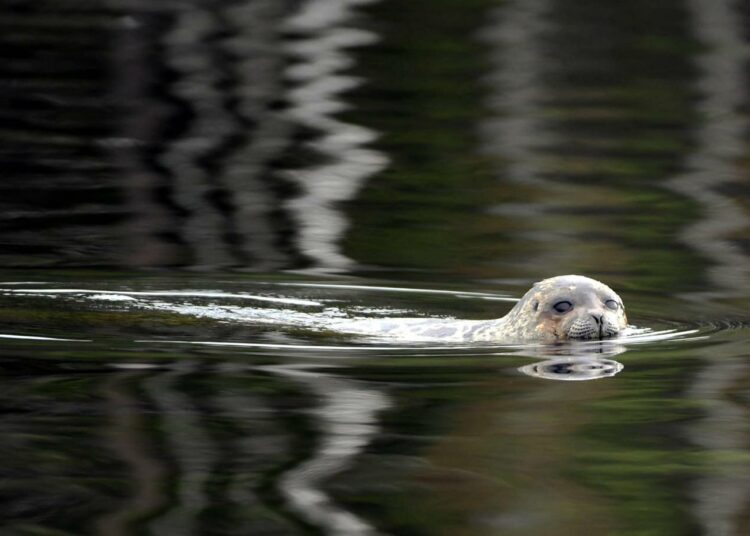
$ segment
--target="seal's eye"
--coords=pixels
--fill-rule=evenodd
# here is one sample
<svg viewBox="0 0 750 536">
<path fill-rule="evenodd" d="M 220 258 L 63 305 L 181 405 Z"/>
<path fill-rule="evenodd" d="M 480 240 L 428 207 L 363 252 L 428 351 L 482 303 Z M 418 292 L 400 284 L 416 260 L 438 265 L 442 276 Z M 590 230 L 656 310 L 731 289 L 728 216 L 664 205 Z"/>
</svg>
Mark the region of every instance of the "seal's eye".
<svg viewBox="0 0 750 536">
<path fill-rule="evenodd" d="M 605 304 L 609 309 L 616 310 L 618 309 L 619 305 L 617 302 L 617 301 L 610 299 L 605 302 Z"/>
<path fill-rule="evenodd" d="M 568 310 L 572 309 L 573 306 L 571 302 L 567 301 L 561 301 L 554 304 L 553 309 L 558 312 L 561 313 L 567 312 Z"/>
</svg>

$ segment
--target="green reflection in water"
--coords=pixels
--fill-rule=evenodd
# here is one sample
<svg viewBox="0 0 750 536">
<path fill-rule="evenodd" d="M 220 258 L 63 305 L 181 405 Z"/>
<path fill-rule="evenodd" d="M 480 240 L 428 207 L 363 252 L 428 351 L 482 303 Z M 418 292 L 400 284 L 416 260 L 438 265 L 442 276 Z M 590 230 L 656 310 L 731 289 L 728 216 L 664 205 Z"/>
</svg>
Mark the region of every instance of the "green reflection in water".
<svg viewBox="0 0 750 536">
<path fill-rule="evenodd" d="M 444 1 L 437 9 L 423 9 L 418 2 L 406 10 L 386 2 L 370 9 L 384 27 L 383 41 L 358 53 L 363 61 L 356 71 L 370 82 L 349 97 L 358 107 L 346 116 L 383 134 L 378 146 L 394 160 L 389 168 L 374 178 L 348 211 L 353 223 L 345 245 L 348 253 L 366 266 L 415 269 L 488 279 L 517 277 L 519 271 L 536 279 L 557 273 L 582 272 L 611 278 L 614 284 L 637 282 L 638 288 L 687 288 L 702 283 L 700 267 L 706 262 L 675 239 L 682 228 L 697 217 L 696 205 L 664 188 L 665 181 L 680 170 L 691 147 L 691 131 L 695 123 L 692 61 L 697 47 L 686 26 L 684 9 L 678 1 L 659 7 L 671 17 L 656 17 L 651 10 L 609 3 L 549 3 L 549 11 L 540 16 L 547 29 L 539 35 L 535 92 L 528 103 L 545 141 L 525 154 L 534 161 L 540 183 L 527 183 L 512 176 L 513 154 L 503 149 L 511 140 L 497 139 L 491 153 L 480 153 L 477 127 L 487 120 L 512 122 L 527 119 L 513 115 L 513 108 L 499 114 L 486 106 L 487 98 L 510 99 L 502 92 L 494 96 L 485 79 L 504 64 L 493 59 L 493 54 L 510 52 L 488 48 L 478 35 L 492 30 L 491 8 L 508 17 L 514 3 L 481 2 L 467 7 Z M 412 30 L 418 15 L 422 23 L 418 41 Z M 504 206 L 522 209 L 509 213 Z"/>
</svg>

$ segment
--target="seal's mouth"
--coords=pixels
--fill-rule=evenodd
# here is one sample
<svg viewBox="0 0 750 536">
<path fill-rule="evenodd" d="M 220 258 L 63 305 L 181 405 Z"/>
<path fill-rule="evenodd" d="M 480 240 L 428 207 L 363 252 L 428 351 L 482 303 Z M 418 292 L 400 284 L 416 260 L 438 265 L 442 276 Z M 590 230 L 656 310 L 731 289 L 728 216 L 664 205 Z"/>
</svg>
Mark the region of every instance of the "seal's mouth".
<svg viewBox="0 0 750 536">
<path fill-rule="evenodd" d="M 600 331 L 590 331 L 592 332 L 580 333 L 568 333 L 568 339 L 575 340 L 598 340 L 607 339 L 615 337 L 620 333 L 616 331 L 611 333 L 603 333 Z"/>
<path fill-rule="evenodd" d="M 613 337 L 619 334 L 617 327 L 603 320 L 585 319 L 576 319 L 570 326 L 567 331 L 567 338 L 575 340 L 599 340 Z"/>
</svg>

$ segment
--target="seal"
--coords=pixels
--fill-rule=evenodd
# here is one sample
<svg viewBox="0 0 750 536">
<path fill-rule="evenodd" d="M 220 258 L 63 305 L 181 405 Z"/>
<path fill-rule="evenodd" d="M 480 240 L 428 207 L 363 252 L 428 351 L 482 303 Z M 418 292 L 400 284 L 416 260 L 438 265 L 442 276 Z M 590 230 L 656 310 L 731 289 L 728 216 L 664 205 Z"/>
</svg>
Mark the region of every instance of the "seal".
<svg viewBox="0 0 750 536">
<path fill-rule="evenodd" d="M 628 324 L 622 300 L 610 287 L 596 280 L 578 275 L 565 275 L 550 278 L 536 283 L 521 299 L 507 315 L 497 320 L 481 322 L 467 333 L 471 340 L 500 341 L 534 341 L 547 342 L 563 340 L 584 340 L 609 338 L 618 335 Z"/>
<path fill-rule="evenodd" d="M 339 326 L 346 331 L 381 336 L 396 337 L 403 340 L 515 343 L 520 342 L 552 342 L 568 340 L 592 340 L 616 337 L 628 324 L 622 300 L 610 287 L 596 280 L 578 275 L 565 275 L 550 278 L 536 283 L 504 317 L 492 320 L 390 319 L 386 321 L 361 323 L 357 322 Z"/>
</svg>

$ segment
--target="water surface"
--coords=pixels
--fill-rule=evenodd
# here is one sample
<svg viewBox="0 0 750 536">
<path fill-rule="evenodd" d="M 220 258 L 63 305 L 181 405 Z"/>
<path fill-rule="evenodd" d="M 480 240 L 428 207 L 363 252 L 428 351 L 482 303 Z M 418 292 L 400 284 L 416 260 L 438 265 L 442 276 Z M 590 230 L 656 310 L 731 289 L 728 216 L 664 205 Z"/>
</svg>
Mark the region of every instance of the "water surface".
<svg viewBox="0 0 750 536">
<path fill-rule="evenodd" d="M 77 2 L 4 2 L 0 8 L 1 147 L 0 216 L 0 524 L 3 534 L 254 534 L 543 535 L 742 535 L 750 530 L 750 289 L 749 228 L 748 9 L 730 0 L 604 2 L 588 0 L 265 0 L 191 1 L 88 0 Z M 383 340 L 332 329 L 339 319 L 429 318 L 487 319 L 502 316 L 535 280 L 570 272 L 599 278 L 622 295 L 633 330 L 619 342 L 552 346 L 465 345 Z"/>
</svg>

